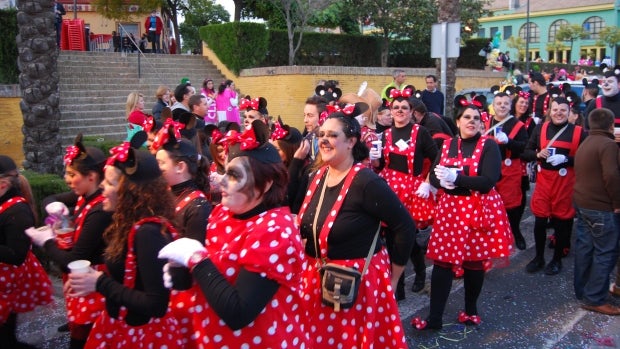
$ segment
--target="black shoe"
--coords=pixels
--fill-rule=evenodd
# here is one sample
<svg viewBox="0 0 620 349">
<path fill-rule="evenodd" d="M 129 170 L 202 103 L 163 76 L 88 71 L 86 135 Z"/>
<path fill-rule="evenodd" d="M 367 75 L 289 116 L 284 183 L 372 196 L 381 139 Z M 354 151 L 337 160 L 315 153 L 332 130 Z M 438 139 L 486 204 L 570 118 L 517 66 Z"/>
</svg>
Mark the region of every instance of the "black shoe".
<svg viewBox="0 0 620 349">
<path fill-rule="evenodd" d="M 60 332 L 69 332 L 69 323 L 66 323 L 62 325 L 57 328 L 57 331 Z"/>
<path fill-rule="evenodd" d="M 411 289 L 412 292 L 417 293 L 423 290 L 425 286 L 425 279 L 419 280 L 416 278 L 414 281 L 414 282 Z"/>
<path fill-rule="evenodd" d="M 516 233 L 514 236 L 515 244 L 518 250 L 525 250 L 526 248 L 526 243 L 524 238 L 522 234 L 520 233 Z"/>
<path fill-rule="evenodd" d="M 546 275 L 555 275 L 559 274 L 562 268 L 562 265 L 561 260 L 552 260 L 546 266 L 544 271 Z"/>
<path fill-rule="evenodd" d="M 534 273 L 538 271 L 543 269 L 545 266 L 545 262 L 543 258 L 535 257 L 534 259 L 529 262 L 526 266 L 526 272 L 530 273 Z"/>
</svg>

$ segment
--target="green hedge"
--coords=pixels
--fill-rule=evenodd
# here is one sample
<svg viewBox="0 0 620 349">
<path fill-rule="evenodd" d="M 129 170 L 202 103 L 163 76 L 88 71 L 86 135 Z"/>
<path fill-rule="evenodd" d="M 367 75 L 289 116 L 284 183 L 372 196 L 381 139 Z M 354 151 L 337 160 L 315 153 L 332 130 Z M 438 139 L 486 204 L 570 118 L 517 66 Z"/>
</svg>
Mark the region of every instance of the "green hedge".
<svg viewBox="0 0 620 349">
<path fill-rule="evenodd" d="M 220 60 L 231 70 L 238 75 L 242 69 L 254 67 L 263 59 L 267 51 L 269 40 L 269 35 L 264 25 L 259 23 L 234 22 L 230 23 L 203 26 L 199 30 L 201 39 L 215 52 Z"/>
<path fill-rule="evenodd" d="M 19 72 L 17 64 L 18 50 L 17 51 L 16 37 L 18 33 L 17 16 L 17 9 L 2 9 L 0 12 L 0 23 L 3 23 L 0 27 L 0 68 L 0 84 L 17 84 L 18 80 Z"/>
<path fill-rule="evenodd" d="M 288 33 L 284 30 L 270 30 L 260 23 L 235 23 L 229 23 L 204 26 L 200 28 L 200 36 L 226 66 L 237 74 L 244 68 L 288 65 Z M 316 66 L 350 66 L 379 67 L 381 63 L 380 59 L 382 39 L 374 36 L 306 32 L 303 36 L 302 44 L 296 55 L 294 64 Z M 388 61 L 388 66 L 409 67 L 435 67 L 435 60 L 430 57 L 430 42 L 418 42 L 414 40 L 391 40 Z M 484 58 L 478 56 L 478 52 L 489 40 L 484 38 L 468 40 L 460 50 L 460 56 L 457 63 L 460 68 L 484 69 Z"/>
<path fill-rule="evenodd" d="M 43 174 L 27 170 L 22 172 L 22 173 L 28 180 L 32 189 L 34 199 L 36 204 L 39 208 L 39 225 L 42 224 L 42 220 L 46 215 L 40 204 L 42 200 L 48 196 L 68 191 L 69 189 L 65 182 L 65 179 L 55 174 Z"/>
<path fill-rule="evenodd" d="M 100 136 L 83 136 L 83 144 L 86 146 L 93 146 L 101 149 L 105 156 L 109 156 L 109 150 L 114 147 L 120 144 L 121 142 L 117 140 L 110 140 Z"/>
</svg>

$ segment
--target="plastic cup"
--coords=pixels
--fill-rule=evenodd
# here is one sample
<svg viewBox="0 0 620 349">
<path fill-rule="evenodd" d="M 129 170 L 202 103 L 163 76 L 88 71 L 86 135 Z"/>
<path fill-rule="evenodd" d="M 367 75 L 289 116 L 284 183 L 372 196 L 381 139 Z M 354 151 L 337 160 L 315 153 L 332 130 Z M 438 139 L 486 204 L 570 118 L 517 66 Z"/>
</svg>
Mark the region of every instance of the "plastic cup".
<svg viewBox="0 0 620 349">
<path fill-rule="evenodd" d="M 86 260 L 77 260 L 69 263 L 67 266 L 70 271 L 70 273 L 80 274 L 84 273 L 88 273 L 90 270 L 90 265 L 91 265 L 90 261 Z"/>
<path fill-rule="evenodd" d="M 56 239 L 58 247 L 62 249 L 69 249 L 73 247 L 74 229 L 75 228 L 62 228 L 60 229 L 56 229 Z"/>
<path fill-rule="evenodd" d="M 497 126 L 495 129 L 495 133 L 496 135 L 502 132 L 502 126 L 500 125 L 501 126 Z"/>
<path fill-rule="evenodd" d="M 372 148 L 376 150 L 380 149 L 382 142 L 381 140 L 375 140 L 377 141 L 372 141 L 371 144 L 372 144 Z"/>
</svg>

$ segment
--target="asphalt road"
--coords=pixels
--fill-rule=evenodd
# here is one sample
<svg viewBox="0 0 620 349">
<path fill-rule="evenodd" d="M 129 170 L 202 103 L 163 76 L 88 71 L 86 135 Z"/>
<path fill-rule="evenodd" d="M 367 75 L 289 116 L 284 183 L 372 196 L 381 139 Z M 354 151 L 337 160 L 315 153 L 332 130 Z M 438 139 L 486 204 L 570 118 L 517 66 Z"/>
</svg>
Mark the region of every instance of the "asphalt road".
<svg viewBox="0 0 620 349">
<path fill-rule="evenodd" d="M 524 271 L 526 265 L 534 256 L 532 227 L 534 218 L 527 211 L 521 227 L 527 242 L 528 250 L 516 251 L 511 258 L 509 266 L 493 269 L 487 273 L 478 308 L 483 323 L 474 328 L 463 327 L 456 320 L 457 315 L 464 305 L 464 294 L 461 280 L 455 280 L 444 316 L 444 330 L 416 332 L 409 324 L 414 316 L 427 317 L 429 309 L 428 285 L 432 267 L 427 268 L 427 288 L 420 294 L 414 294 L 409 290 L 414 280 L 410 264 L 407 269 L 406 299 L 398 303 L 408 342 L 409 348 L 499 348 L 503 349 L 520 348 L 559 348 L 563 349 L 584 348 L 620 348 L 620 317 L 611 317 L 582 310 L 578 301 L 574 297 L 572 285 L 574 256 L 571 252 L 563 261 L 564 268 L 558 276 L 548 276 L 543 273 L 529 274 Z M 57 327 L 65 322 L 64 303 L 61 295 L 59 279 L 54 281 L 56 289 L 54 304 L 19 316 L 18 335 L 21 340 L 42 348 L 68 348 L 68 334 L 56 332 Z M 551 258 L 552 250 L 546 249 L 547 261 Z M 615 304 L 620 305 L 620 299 L 611 299 Z"/>
</svg>

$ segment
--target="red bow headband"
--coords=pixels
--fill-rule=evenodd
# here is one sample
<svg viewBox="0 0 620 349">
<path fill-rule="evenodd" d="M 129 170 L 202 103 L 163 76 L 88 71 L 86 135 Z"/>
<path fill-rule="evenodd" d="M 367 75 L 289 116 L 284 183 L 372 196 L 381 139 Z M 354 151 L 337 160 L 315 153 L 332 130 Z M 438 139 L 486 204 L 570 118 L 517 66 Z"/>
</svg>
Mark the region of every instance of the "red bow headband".
<svg viewBox="0 0 620 349">
<path fill-rule="evenodd" d="M 154 117 L 150 115 L 147 115 L 144 122 L 143 126 L 143 130 L 148 133 L 153 129 L 155 123 L 154 121 Z"/>
<path fill-rule="evenodd" d="M 341 112 L 346 115 L 350 116 L 354 113 L 355 109 L 355 104 L 348 104 L 341 108 L 339 105 L 327 105 L 326 107 L 329 114 L 331 114 L 337 112 Z"/>
<path fill-rule="evenodd" d="M 256 136 L 253 128 L 249 128 L 251 129 L 245 131 L 241 134 L 235 131 L 229 131 L 226 135 L 222 141 L 228 147 L 235 144 L 240 143 L 240 150 L 251 150 L 256 148 L 260 146 L 260 143 L 256 140 Z"/>
<path fill-rule="evenodd" d="M 66 153 L 65 153 L 63 161 L 65 165 L 71 165 L 76 158 L 81 154 L 81 152 L 80 148 L 75 145 L 71 145 L 66 148 Z"/>
<path fill-rule="evenodd" d="M 166 119 L 164 124 L 155 137 L 151 146 L 153 149 L 157 150 L 170 141 L 170 133 L 172 132 L 176 141 L 180 141 L 181 137 L 180 129 L 185 128 L 185 124 L 175 121 L 171 119 Z"/>
<path fill-rule="evenodd" d="M 480 100 L 475 100 L 475 99 L 470 102 L 465 98 L 461 99 L 459 101 L 462 107 L 470 106 L 471 105 L 476 107 L 480 109 L 482 109 L 482 102 L 478 101 Z"/>
<path fill-rule="evenodd" d="M 529 99 L 530 93 L 525 91 L 519 91 L 518 94 L 518 96 L 523 98 L 525 99 Z"/>
<path fill-rule="evenodd" d="M 260 97 L 252 99 L 247 99 L 243 98 L 239 107 L 241 109 L 258 111 L 260 103 Z"/>
<path fill-rule="evenodd" d="M 218 129 L 214 129 L 211 134 L 211 142 L 217 144 L 223 140 L 224 136 Z"/>
<path fill-rule="evenodd" d="M 390 92 L 390 96 L 388 96 L 392 99 L 398 98 L 399 97 L 408 98 L 412 96 L 413 92 L 411 88 L 405 88 L 401 91 L 397 89 L 392 89 Z"/>
<path fill-rule="evenodd" d="M 131 148 L 130 143 L 131 142 L 126 141 L 121 144 L 110 149 L 110 151 L 109 151 L 111 155 L 107 160 L 106 162 L 106 166 L 110 165 L 114 165 L 115 161 L 123 162 L 127 161 L 129 153 L 129 149 Z"/>
<path fill-rule="evenodd" d="M 288 131 L 282 127 L 282 126 L 279 121 L 274 124 L 275 126 L 275 128 L 271 135 L 271 139 L 274 140 L 279 140 L 284 138 L 288 135 Z"/>
</svg>

